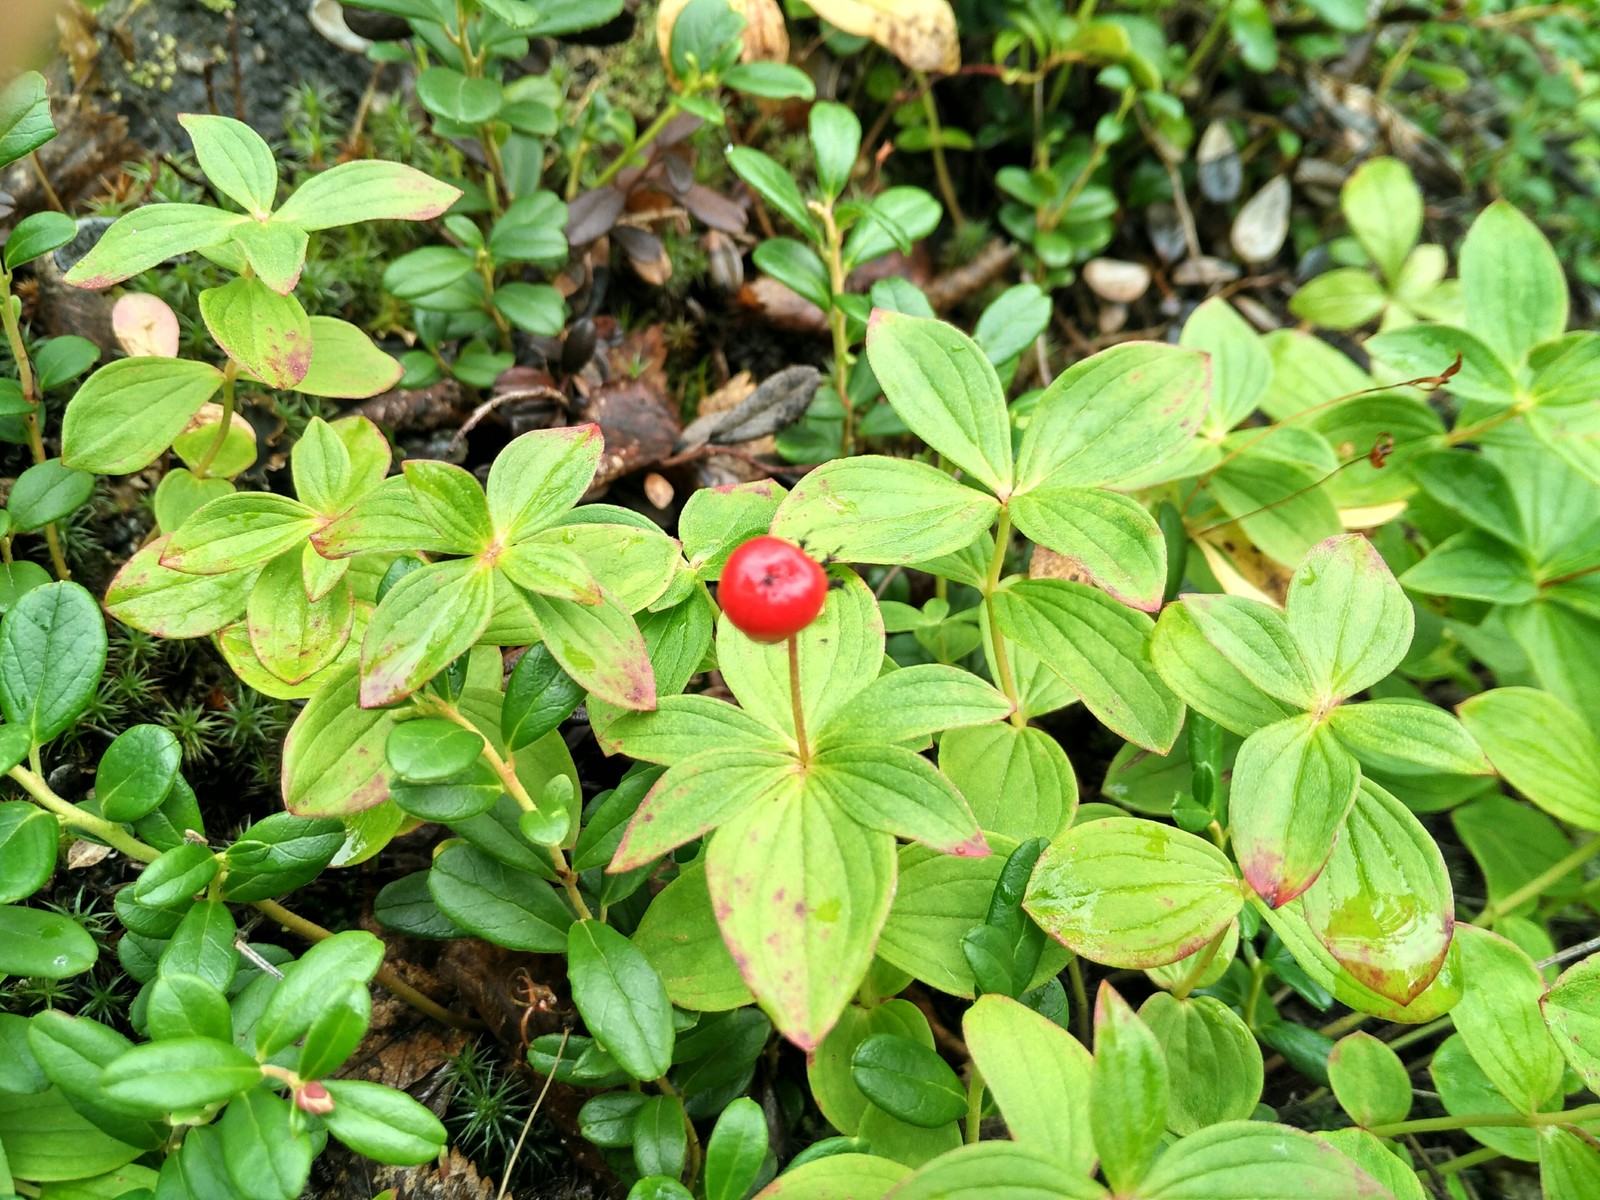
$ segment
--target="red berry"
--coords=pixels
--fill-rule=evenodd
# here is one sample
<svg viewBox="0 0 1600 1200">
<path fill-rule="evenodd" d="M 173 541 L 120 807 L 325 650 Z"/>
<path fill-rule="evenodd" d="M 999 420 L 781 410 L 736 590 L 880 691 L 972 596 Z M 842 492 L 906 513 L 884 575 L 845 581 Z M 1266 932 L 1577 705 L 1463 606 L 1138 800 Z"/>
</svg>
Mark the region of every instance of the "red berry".
<svg viewBox="0 0 1600 1200">
<path fill-rule="evenodd" d="M 765 643 L 781 642 L 808 626 L 822 610 L 828 589 L 828 581 L 820 565 L 791 542 L 769 536 L 759 536 L 743 543 L 730 556 L 721 577 L 717 596 L 727 619 L 753 640 Z"/>
</svg>

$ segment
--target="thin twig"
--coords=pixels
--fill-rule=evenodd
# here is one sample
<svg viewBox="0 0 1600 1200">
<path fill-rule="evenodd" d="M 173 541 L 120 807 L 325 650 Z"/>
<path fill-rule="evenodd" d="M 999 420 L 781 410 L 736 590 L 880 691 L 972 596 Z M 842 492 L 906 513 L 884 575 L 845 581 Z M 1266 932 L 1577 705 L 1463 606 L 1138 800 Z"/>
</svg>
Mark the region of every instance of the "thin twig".
<svg viewBox="0 0 1600 1200">
<path fill-rule="evenodd" d="M 501 1185 L 497 1194 L 497 1200 L 505 1200 L 513 1170 L 535 1118 L 539 1111 L 553 1082 L 571 1031 L 565 1028 L 562 1033 L 561 1039 L 549 1073 L 525 1121 L 521 1131 L 504 1168 Z"/>
</svg>

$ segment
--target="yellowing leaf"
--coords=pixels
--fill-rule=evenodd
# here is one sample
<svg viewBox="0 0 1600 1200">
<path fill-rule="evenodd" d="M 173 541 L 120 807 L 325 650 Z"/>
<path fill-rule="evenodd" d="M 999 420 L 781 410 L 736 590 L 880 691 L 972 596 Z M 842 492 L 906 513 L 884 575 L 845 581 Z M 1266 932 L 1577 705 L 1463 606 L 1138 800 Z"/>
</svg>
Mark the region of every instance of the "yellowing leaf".
<svg viewBox="0 0 1600 1200">
<path fill-rule="evenodd" d="M 813 0 L 810 6 L 821 17 L 845 32 L 866 37 L 882 45 L 907 65 L 917 70 L 953 73 L 961 67 L 955 15 L 947 0 Z"/>
</svg>

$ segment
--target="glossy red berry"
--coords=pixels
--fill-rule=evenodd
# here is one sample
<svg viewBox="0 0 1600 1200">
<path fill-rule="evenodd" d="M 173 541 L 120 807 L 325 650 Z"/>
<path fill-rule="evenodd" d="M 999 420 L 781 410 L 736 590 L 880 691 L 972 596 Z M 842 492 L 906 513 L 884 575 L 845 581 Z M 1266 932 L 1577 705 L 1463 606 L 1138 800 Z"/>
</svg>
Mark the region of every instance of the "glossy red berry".
<svg viewBox="0 0 1600 1200">
<path fill-rule="evenodd" d="M 827 595 L 828 581 L 820 565 L 794 544 L 775 537 L 759 536 L 743 543 L 731 554 L 721 576 L 717 597 L 728 620 L 753 640 L 766 643 L 781 642 L 808 626 L 820 613 Z"/>
</svg>

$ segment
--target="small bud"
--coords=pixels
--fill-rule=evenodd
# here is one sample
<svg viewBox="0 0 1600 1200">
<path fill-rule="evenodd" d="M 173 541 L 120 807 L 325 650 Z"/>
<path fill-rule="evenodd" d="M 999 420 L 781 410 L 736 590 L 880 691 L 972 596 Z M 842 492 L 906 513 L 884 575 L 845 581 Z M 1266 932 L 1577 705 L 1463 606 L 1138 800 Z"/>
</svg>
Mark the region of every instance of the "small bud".
<svg viewBox="0 0 1600 1200">
<path fill-rule="evenodd" d="M 320 1116 L 330 1113 L 335 1107 L 334 1099 L 323 1084 L 317 1081 L 310 1081 L 295 1090 L 293 1097 L 295 1105 L 304 1112 Z"/>
</svg>

